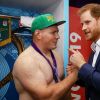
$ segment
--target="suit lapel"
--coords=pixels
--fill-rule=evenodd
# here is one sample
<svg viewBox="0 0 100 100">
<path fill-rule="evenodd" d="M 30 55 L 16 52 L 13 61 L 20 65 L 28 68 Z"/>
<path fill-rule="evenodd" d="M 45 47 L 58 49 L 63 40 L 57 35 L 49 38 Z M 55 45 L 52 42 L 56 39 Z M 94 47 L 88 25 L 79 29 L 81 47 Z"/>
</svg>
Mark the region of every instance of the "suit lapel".
<svg viewBox="0 0 100 100">
<path fill-rule="evenodd" d="M 91 66 L 93 61 L 94 52 L 91 52 L 88 62 Z"/>
<path fill-rule="evenodd" d="M 95 66 L 95 68 L 100 60 L 100 51 L 98 57 L 99 58 L 97 58 Z"/>
</svg>

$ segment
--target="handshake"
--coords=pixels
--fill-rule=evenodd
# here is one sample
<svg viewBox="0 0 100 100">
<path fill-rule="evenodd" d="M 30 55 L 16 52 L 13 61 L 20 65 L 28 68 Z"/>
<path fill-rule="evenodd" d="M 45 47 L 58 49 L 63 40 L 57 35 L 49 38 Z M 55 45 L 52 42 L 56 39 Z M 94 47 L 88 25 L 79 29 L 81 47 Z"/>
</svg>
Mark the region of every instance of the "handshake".
<svg viewBox="0 0 100 100">
<path fill-rule="evenodd" d="M 70 58 L 69 59 L 69 63 L 66 69 L 67 71 L 67 73 L 68 75 L 74 73 L 75 75 L 78 74 L 79 69 L 81 69 L 82 65 L 84 65 L 86 62 L 82 54 L 77 50 L 69 49 L 69 51 L 71 54 Z"/>
</svg>

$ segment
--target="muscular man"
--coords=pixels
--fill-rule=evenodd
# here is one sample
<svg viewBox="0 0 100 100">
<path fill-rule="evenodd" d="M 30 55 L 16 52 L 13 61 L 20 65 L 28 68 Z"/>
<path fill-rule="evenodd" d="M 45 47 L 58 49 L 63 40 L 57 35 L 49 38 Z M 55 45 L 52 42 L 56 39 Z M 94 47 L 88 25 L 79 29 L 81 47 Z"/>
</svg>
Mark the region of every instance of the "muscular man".
<svg viewBox="0 0 100 100">
<path fill-rule="evenodd" d="M 56 21 L 53 15 L 49 14 L 42 14 L 44 15 L 37 16 L 33 22 L 31 28 L 33 39 L 32 44 L 19 56 L 14 65 L 13 71 L 13 75 L 16 88 L 19 94 L 19 99 L 22 100 L 69 100 L 68 96 L 67 95 L 70 89 L 74 83 L 77 79 L 77 76 L 76 71 L 72 73 L 67 77 L 64 80 L 64 73 L 63 62 L 59 55 L 54 49 L 56 48 L 58 39 L 60 38 L 58 32 L 59 32 L 58 25 L 60 25 L 64 23 L 65 21 L 56 22 Z"/>
</svg>

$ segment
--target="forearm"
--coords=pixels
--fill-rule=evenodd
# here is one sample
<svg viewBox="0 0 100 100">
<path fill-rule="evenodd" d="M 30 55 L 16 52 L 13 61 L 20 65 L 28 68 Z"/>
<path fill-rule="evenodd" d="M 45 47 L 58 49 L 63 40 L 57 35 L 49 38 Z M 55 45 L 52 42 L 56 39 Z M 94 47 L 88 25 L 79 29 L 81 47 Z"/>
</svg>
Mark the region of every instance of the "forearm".
<svg viewBox="0 0 100 100">
<path fill-rule="evenodd" d="M 53 90 L 52 95 L 53 98 L 57 98 L 58 97 L 59 98 L 64 96 L 67 95 L 67 94 L 71 88 L 73 84 L 74 84 L 76 80 L 73 76 L 74 75 L 70 75 L 68 76 L 62 81 L 56 84 L 53 84 L 55 85 L 48 87 L 50 88 Z M 51 88 L 51 87 L 52 87 L 53 88 Z"/>
<path fill-rule="evenodd" d="M 44 88 L 43 86 L 43 88 L 41 87 L 39 91 L 35 92 L 34 96 L 38 99 L 36 100 L 40 99 L 43 100 L 41 99 L 46 100 L 65 100 L 62 98 L 67 98 L 67 95 L 73 84 L 75 83 L 76 79 L 76 77 L 75 79 L 73 75 L 70 75 L 68 76 L 63 80 L 55 84 L 51 84 L 49 85 Z"/>
</svg>

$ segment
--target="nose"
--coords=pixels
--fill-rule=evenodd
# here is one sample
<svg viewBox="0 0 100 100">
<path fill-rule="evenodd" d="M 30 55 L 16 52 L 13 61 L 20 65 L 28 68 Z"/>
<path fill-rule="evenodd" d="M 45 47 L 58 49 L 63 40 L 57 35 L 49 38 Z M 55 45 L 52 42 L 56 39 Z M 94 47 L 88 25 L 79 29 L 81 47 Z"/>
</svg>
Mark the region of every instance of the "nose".
<svg viewBox="0 0 100 100">
<path fill-rule="evenodd" d="M 60 39 L 60 37 L 58 33 L 55 34 L 57 39 Z"/>
<path fill-rule="evenodd" d="M 82 27 L 82 31 L 86 30 L 87 29 L 87 25 L 84 24 Z"/>
</svg>

